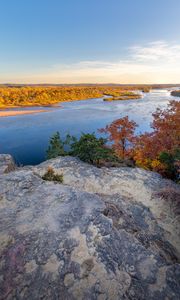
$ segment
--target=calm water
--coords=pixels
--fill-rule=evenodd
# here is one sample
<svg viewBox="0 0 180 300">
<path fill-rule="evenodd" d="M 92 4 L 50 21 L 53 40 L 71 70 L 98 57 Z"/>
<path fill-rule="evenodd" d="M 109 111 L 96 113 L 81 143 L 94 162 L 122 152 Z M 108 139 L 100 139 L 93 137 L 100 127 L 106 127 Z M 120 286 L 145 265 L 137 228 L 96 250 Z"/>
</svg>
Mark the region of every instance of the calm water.
<svg viewBox="0 0 180 300">
<path fill-rule="evenodd" d="M 135 121 L 139 124 L 138 132 L 151 131 L 150 124 L 152 120 L 152 114 L 156 109 L 158 107 L 165 108 L 171 99 L 180 99 L 170 96 L 170 91 L 164 89 L 162 90 L 152 90 L 151 93 L 145 94 L 143 98 L 139 100 L 134 100 L 110 102 L 104 102 L 102 98 L 80 101 L 74 102 L 62 103 L 61 107 L 53 108 L 47 108 L 48 112 L 31 115 L 24 115 L 4 118 L 0 118 L 0 153 L 9 153 L 13 155 L 18 163 L 25 165 L 28 164 L 37 164 L 45 159 L 45 151 L 48 145 L 49 137 L 56 131 L 60 131 L 62 137 L 69 133 L 79 137 L 81 132 L 97 132 L 98 129 L 103 127 L 114 120 L 122 117 L 128 115 L 130 119 Z M 39 109 L 41 108 L 31 108 L 29 109 Z"/>
</svg>

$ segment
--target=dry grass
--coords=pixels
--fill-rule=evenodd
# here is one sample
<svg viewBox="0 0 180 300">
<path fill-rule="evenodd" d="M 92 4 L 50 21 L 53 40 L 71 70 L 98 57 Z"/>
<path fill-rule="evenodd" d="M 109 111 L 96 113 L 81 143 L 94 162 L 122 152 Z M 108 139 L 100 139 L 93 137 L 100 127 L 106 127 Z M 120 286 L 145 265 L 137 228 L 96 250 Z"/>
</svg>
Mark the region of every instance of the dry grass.
<svg viewBox="0 0 180 300">
<path fill-rule="evenodd" d="M 54 170 L 52 169 L 54 168 L 48 167 L 47 171 L 46 172 L 42 177 L 43 180 L 49 181 L 53 181 L 57 183 L 63 183 L 63 174 L 56 174 Z"/>
</svg>

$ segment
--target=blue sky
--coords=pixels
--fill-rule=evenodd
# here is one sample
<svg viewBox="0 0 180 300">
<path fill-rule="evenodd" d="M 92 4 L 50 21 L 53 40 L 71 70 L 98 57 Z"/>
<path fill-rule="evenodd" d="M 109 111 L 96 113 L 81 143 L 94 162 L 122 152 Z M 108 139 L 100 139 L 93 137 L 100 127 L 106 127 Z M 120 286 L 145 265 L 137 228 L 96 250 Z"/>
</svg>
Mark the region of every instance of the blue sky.
<svg viewBox="0 0 180 300">
<path fill-rule="evenodd" d="M 41 82 L 58 83 L 105 82 L 128 83 L 176 83 L 180 81 L 180 0 L 106 0 L 28 0 L 0 0 L 0 82 L 27 82 L 37 83 Z"/>
</svg>

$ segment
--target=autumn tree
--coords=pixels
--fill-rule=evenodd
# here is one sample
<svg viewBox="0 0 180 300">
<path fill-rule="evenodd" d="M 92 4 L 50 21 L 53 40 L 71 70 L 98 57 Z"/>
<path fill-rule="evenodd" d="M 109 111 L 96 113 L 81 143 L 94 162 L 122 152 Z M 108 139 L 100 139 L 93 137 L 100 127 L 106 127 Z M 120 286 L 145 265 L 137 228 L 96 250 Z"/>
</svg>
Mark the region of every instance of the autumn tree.
<svg viewBox="0 0 180 300">
<path fill-rule="evenodd" d="M 178 168 L 172 165 L 174 163 L 178 166 L 178 158 L 177 154 L 180 148 L 180 102 L 176 101 L 171 101 L 168 106 L 166 110 L 157 109 L 153 115 L 154 119 L 151 126 L 153 130 L 151 133 L 146 133 L 140 136 L 137 140 L 134 154 L 134 158 L 138 166 L 155 171 L 157 171 L 170 177 L 174 176 L 171 170 L 175 170 Z"/>
<path fill-rule="evenodd" d="M 107 125 L 104 129 L 100 129 L 100 132 L 108 135 L 108 139 L 110 142 L 112 146 L 112 148 L 115 152 L 117 156 L 123 159 L 127 158 L 131 158 L 135 141 L 135 130 L 137 126 L 137 125 L 134 121 L 130 121 L 128 117 L 129 116 L 126 116 L 122 118 L 114 121 L 109 125 Z"/>
<path fill-rule="evenodd" d="M 165 150 L 169 152 L 174 151 L 174 149 L 179 148 L 180 146 L 180 102 L 178 101 L 170 101 L 168 108 L 164 110 L 158 109 L 157 110 L 153 115 L 154 119 L 151 127 L 154 129 L 154 136 L 156 137 L 156 141 L 158 144 L 160 150 Z"/>
</svg>

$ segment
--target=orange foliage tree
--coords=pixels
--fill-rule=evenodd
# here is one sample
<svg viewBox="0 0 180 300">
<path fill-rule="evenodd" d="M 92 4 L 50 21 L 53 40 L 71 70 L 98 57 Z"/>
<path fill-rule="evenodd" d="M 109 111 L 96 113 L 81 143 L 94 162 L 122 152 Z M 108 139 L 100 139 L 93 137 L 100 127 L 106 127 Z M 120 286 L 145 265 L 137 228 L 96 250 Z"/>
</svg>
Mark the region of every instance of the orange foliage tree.
<svg viewBox="0 0 180 300">
<path fill-rule="evenodd" d="M 135 160 L 137 165 L 151 170 L 157 171 L 163 174 L 166 170 L 167 166 L 161 159 L 162 153 L 167 153 L 165 154 L 173 157 L 175 152 L 180 151 L 180 102 L 176 101 L 171 101 L 168 106 L 168 108 L 164 110 L 158 109 L 153 115 L 154 119 L 151 125 L 154 131 L 151 133 L 146 133 L 138 137 L 136 144 L 134 155 Z M 175 161 L 175 164 L 178 165 L 178 161 Z"/>
<path fill-rule="evenodd" d="M 126 116 L 122 118 L 114 121 L 109 125 L 107 125 L 104 129 L 100 129 L 100 132 L 104 133 L 108 135 L 108 139 L 111 143 L 113 149 L 118 157 L 125 159 L 126 158 L 131 158 L 134 146 L 135 140 L 135 130 L 137 126 L 137 125 L 134 121 L 130 121 L 128 117 L 129 116 Z"/>
</svg>

